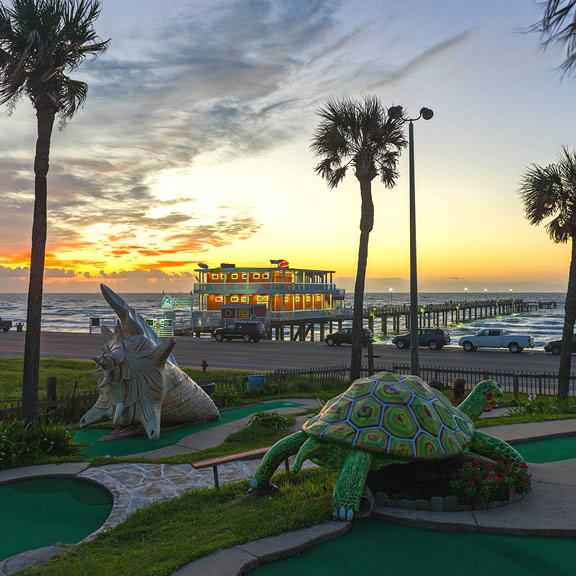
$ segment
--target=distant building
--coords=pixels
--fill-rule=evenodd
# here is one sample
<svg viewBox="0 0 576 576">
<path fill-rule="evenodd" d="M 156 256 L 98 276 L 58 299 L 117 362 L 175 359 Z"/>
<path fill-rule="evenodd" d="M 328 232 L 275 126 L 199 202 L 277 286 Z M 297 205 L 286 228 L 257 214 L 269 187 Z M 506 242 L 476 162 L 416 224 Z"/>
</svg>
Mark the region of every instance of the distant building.
<svg viewBox="0 0 576 576">
<path fill-rule="evenodd" d="M 337 288 L 333 281 L 334 271 L 292 268 L 286 260 L 271 261 L 276 265 L 269 267 L 237 267 L 233 264 L 222 264 L 216 268 L 196 268 L 198 282 L 194 286 L 194 294 L 198 296 L 200 314 L 213 316 L 219 310 L 221 318 L 232 317 L 261 316 L 261 308 L 265 305 L 267 321 L 277 321 L 298 319 L 335 317 L 343 314 L 345 291 Z"/>
</svg>

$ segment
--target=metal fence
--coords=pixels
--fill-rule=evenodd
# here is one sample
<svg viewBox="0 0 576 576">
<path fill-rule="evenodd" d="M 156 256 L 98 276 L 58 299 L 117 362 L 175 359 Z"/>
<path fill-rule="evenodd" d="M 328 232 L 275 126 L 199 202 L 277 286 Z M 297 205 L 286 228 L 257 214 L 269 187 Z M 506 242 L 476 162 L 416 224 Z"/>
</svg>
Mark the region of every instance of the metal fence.
<svg viewBox="0 0 576 576">
<path fill-rule="evenodd" d="M 428 382 L 435 382 L 450 388 L 457 377 L 465 380 L 465 389 L 472 389 L 480 380 L 489 379 L 498 382 L 504 391 L 513 393 L 516 398 L 520 393 L 540 395 L 557 395 L 558 373 L 516 372 L 502 370 L 453 368 L 449 367 L 420 367 L 421 378 Z M 310 369 L 280 370 L 273 372 L 257 374 L 259 386 L 263 386 L 266 392 L 281 394 L 292 392 L 316 392 L 327 388 L 346 387 L 350 380 L 349 366 L 333 366 Z M 80 418 L 94 403 L 98 397 L 98 393 L 73 394 L 54 400 L 39 402 L 39 415 L 65 422 L 77 422 Z M 233 374 L 222 378 L 199 380 L 198 384 L 211 393 L 235 392 L 242 397 L 258 391 L 251 386 L 251 376 Z M 21 400 L 0 400 L 0 415 L 2 419 L 18 418 L 22 416 Z M 375 365 L 374 372 L 384 371 L 407 375 L 411 373 L 410 364 Z M 576 375 L 572 375 L 570 381 L 569 396 L 576 396 L 575 391 Z M 366 376 L 370 375 L 368 367 L 362 367 L 362 375 Z"/>
<path fill-rule="evenodd" d="M 55 421 L 67 423 L 77 423 L 85 412 L 89 410 L 98 398 L 98 392 L 94 393 L 66 396 L 53 400 L 48 400 L 40 401 L 38 405 L 38 413 L 41 418 L 48 418 Z M 2 420 L 19 419 L 23 417 L 21 400 L 16 401 L 10 400 L 2 400 L 0 403 L 0 417 Z"/>
<path fill-rule="evenodd" d="M 540 395 L 557 395 L 558 374 L 545 372 L 519 372 L 491 369 L 471 369 L 447 367 L 420 367 L 420 377 L 427 382 L 434 381 L 450 388 L 457 377 L 465 380 L 465 389 L 471 390 L 480 380 L 489 379 L 497 381 L 504 391 L 513 393 L 516 398 L 520 393 Z M 314 388 L 328 382 L 344 386 L 350 382 L 349 367 L 345 366 L 335 366 L 310 369 L 284 370 L 263 374 L 265 383 L 272 382 L 278 384 L 278 393 L 282 393 L 287 388 L 292 388 L 296 381 L 308 381 Z M 214 383 L 216 392 L 224 390 L 235 390 L 243 396 L 249 389 L 249 381 L 247 377 L 235 375 L 228 377 L 203 381 L 203 384 Z M 410 374 L 411 368 L 409 364 L 375 365 L 374 372 L 386 371 L 405 375 Z M 569 395 L 575 396 L 576 375 L 571 375 Z M 368 367 L 362 367 L 362 375 L 367 377 L 370 373 Z"/>
</svg>

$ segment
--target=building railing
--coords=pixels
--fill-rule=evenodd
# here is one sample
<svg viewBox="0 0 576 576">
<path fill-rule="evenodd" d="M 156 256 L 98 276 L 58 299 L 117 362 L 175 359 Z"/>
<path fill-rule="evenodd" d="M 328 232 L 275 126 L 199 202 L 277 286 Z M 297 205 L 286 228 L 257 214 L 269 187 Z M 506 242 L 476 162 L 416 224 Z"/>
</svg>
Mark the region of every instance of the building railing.
<svg viewBox="0 0 576 576">
<path fill-rule="evenodd" d="M 271 321 L 302 320 L 313 318 L 336 318 L 343 319 L 352 318 L 352 308 L 339 308 L 335 309 L 312 309 L 288 311 L 268 311 L 268 317 Z"/>
<path fill-rule="evenodd" d="M 216 282 L 212 283 L 198 283 L 194 285 L 194 294 L 237 294 L 241 293 L 262 294 L 285 294 L 293 293 L 316 294 L 329 294 L 344 297 L 345 293 L 344 289 L 338 289 L 334 283 L 319 283 L 263 282 L 239 282 L 231 283 Z"/>
</svg>

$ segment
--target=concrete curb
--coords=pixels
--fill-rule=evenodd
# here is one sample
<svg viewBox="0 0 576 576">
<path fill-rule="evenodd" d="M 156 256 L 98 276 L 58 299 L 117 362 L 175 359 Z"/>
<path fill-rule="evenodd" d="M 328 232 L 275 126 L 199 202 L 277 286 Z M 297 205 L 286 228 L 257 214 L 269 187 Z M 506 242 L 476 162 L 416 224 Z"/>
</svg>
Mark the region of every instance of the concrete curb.
<svg viewBox="0 0 576 576">
<path fill-rule="evenodd" d="M 281 535 L 258 540 L 220 551 L 213 555 L 205 557 L 184 566 L 175 572 L 173 576 L 236 576 L 244 574 L 264 564 L 293 556 L 317 544 L 340 537 L 351 529 L 351 523 L 333 521 L 324 523 L 297 531 L 286 533 Z"/>
</svg>

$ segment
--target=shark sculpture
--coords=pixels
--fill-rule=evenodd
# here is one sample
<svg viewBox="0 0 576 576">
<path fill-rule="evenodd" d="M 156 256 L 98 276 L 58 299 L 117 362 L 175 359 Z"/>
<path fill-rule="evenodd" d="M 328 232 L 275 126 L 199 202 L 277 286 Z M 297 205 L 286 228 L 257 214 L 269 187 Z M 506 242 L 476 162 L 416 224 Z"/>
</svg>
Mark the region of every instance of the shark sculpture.
<svg viewBox="0 0 576 576">
<path fill-rule="evenodd" d="M 159 439 L 161 423 L 170 425 L 214 420 L 220 417 L 219 412 L 211 398 L 186 374 L 178 366 L 172 352 L 176 342 L 173 338 L 162 341 L 140 315 L 119 296 L 105 285 L 100 284 L 103 295 L 120 319 L 116 333 L 103 325 L 104 350 L 102 355 L 94 359 L 100 368 L 92 373 L 99 378 L 99 397 L 96 403 L 80 420 L 80 426 L 84 427 L 102 420 L 111 419 L 115 425 L 124 426 L 142 425 L 150 439 Z"/>
</svg>

